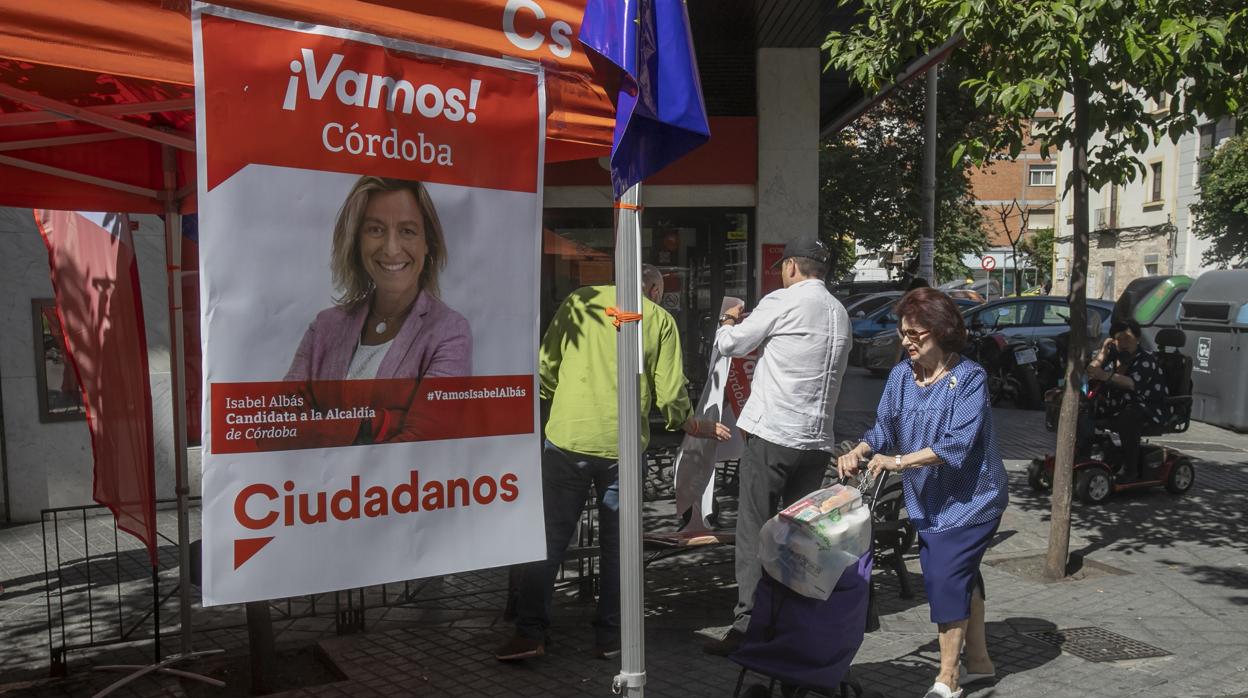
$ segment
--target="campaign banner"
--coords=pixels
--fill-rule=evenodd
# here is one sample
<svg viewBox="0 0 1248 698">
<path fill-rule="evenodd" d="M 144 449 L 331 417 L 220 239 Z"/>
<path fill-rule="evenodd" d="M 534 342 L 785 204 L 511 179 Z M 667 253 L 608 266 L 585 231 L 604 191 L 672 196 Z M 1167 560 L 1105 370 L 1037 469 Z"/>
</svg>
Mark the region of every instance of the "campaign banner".
<svg viewBox="0 0 1248 698">
<path fill-rule="evenodd" d="M 267 17 L 205 4 L 193 7 L 199 188 L 198 238 L 203 360 L 203 601 L 210 605 L 301 595 L 531 561 L 545 555 L 536 390 L 542 174 L 545 113 L 543 71 L 532 62 L 475 56 L 348 30 Z"/>
</svg>

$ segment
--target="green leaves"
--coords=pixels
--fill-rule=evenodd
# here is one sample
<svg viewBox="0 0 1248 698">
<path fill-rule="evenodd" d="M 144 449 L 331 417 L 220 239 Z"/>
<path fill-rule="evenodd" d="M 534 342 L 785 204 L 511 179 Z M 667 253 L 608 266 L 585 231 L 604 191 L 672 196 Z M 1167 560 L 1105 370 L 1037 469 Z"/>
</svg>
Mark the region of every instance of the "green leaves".
<svg viewBox="0 0 1248 698">
<path fill-rule="evenodd" d="M 975 106 L 999 119 L 999 129 L 949 151 L 952 164 L 967 159 L 980 161 L 993 153 L 1018 153 L 1019 133 L 1037 110 L 1053 108 L 1077 75 L 1092 84 L 1091 132 L 1105 134 L 1105 146 L 1095 151 L 1102 160 L 1094 170 L 1103 181 L 1126 181 L 1139 167 L 1131 162 L 1138 151 L 1163 138 L 1176 138 L 1191 127 L 1191 115 L 1200 113 L 1213 118 L 1245 110 L 1248 95 L 1248 6 L 1225 0 L 861 0 L 862 12 L 868 21 L 850 31 L 828 37 L 828 64 L 849 72 L 851 79 L 872 91 L 887 83 L 905 62 L 933 48 L 959 29 L 967 41 L 947 62 L 965 77 L 961 87 L 969 93 Z M 1042 148 L 1061 148 L 1072 144 L 1076 134 L 1069 123 L 1062 123 L 1043 138 Z M 1141 101 L 1147 96 L 1160 98 L 1167 94 L 1174 96 L 1167 107 L 1147 114 Z"/>
<path fill-rule="evenodd" d="M 956 168 L 961 166 L 967 150 L 967 144 L 963 142 L 964 143 L 957 143 L 954 147 L 951 156 L 950 167 Z"/>
<path fill-rule="evenodd" d="M 1123 45 L 1131 62 L 1138 62 L 1145 55 L 1145 49 L 1138 43 L 1136 35 L 1134 31 L 1129 29 L 1123 34 Z"/>
<path fill-rule="evenodd" d="M 1201 195 L 1199 202 L 1192 207 L 1194 233 L 1200 238 L 1213 243 L 1204 254 L 1204 263 L 1228 266 L 1248 262 L 1248 136 L 1240 135 L 1223 144 L 1211 157 L 1201 163 L 1199 180 Z"/>
<path fill-rule="evenodd" d="M 900 88 L 890 98 L 822 144 L 820 156 L 820 235 L 827 240 L 850 238 L 860 242 L 859 252 L 917 248 L 922 211 L 921 179 L 923 151 L 924 80 Z M 981 138 L 998 128 L 995 119 L 975 106 L 972 92 L 960 86 L 959 76 L 942 69 L 938 105 L 941 130 L 937 170 L 937 270 L 946 275 L 960 270 L 960 255 L 980 252 L 986 245 L 980 216 L 969 194 L 969 172 L 976 157 L 987 150 Z"/>
</svg>

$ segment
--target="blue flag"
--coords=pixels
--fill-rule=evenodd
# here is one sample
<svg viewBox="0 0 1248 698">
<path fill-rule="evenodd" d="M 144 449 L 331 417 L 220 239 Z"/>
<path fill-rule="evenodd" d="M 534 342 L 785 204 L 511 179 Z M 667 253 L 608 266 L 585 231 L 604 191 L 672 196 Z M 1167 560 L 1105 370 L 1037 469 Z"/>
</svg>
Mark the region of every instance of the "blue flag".
<svg viewBox="0 0 1248 698">
<path fill-rule="evenodd" d="M 708 140 L 709 128 L 701 91 L 686 8 L 683 0 L 588 0 L 579 36 L 598 72 L 613 84 L 618 82 L 617 112 L 611 159 L 612 184 L 617 198 L 628 188 L 660 170 Z"/>
</svg>

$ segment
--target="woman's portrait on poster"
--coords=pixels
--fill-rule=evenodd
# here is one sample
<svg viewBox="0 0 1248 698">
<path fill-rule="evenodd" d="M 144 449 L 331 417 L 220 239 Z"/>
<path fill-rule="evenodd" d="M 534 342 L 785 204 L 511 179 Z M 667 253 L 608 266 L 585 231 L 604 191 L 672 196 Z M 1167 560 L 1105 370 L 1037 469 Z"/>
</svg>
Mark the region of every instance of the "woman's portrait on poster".
<svg viewBox="0 0 1248 698">
<path fill-rule="evenodd" d="M 439 274 L 447 262 L 445 235 L 436 209 L 422 182 L 365 175 L 355 182 L 341 207 L 334 226 L 330 262 L 333 283 L 338 293 L 332 306 L 319 312 L 304 334 L 284 380 L 291 381 L 328 381 L 390 379 L 412 379 L 410 390 L 387 392 L 387 401 L 401 404 L 374 405 L 382 423 L 361 425 L 356 441 L 371 443 L 401 439 L 403 415 L 415 397 L 420 379 L 471 375 L 472 337 L 468 321 L 440 299 Z"/>
</svg>

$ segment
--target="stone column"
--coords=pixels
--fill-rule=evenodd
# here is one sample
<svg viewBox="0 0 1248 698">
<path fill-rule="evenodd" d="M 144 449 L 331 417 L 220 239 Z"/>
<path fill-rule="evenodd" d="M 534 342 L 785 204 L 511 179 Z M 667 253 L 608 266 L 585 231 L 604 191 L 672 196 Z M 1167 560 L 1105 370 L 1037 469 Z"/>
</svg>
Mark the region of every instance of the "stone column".
<svg viewBox="0 0 1248 698">
<path fill-rule="evenodd" d="M 758 169 L 756 217 L 756 291 L 761 289 L 761 245 L 781 244 L 802 234 L 817 235 L 819 215 L 819 118 L 820 54 L 816 48 L 760 48 L 757 53 Z"/>
</svg>

